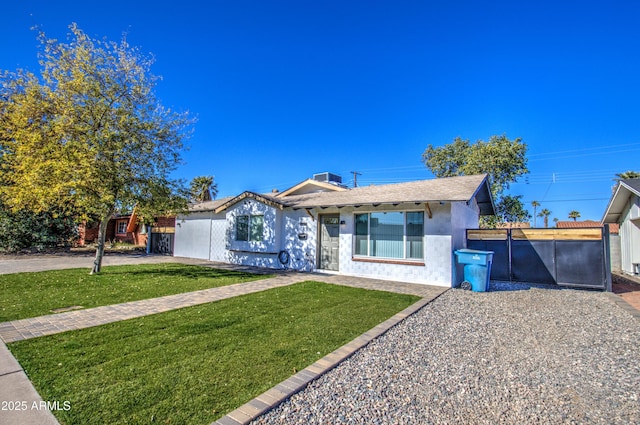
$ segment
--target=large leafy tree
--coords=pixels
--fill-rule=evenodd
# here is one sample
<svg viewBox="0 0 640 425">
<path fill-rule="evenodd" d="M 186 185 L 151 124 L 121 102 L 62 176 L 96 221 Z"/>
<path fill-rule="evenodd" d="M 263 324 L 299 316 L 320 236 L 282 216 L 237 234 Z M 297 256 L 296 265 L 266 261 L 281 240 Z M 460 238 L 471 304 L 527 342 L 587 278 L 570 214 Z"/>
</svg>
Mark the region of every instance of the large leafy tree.
<svg viewBox="0 0 640 425">
<path fill-rule="evenodd" d="M 522 200 L 521 202 L 522 195 L 513 196 L 511 195 L 503 195 L 495 205 L 496 215 L 488 218 L 485 222 L 484 225 L 488 227 L 495 227 L 500 222 L 518 223 L 519 222 L 529 222 L 531 215 L 524 207 Z"/>
<path fill-rule="evenodd" d="M 129 210 L 135 205 L 139 216 L 145 217 L 177 211 L 185 207 L 188 195 L 183 183 L 170 178 L 170 173 L 180 164 L 184 141 L 188 137 L 193 121 L 187 113 L 177 113 L 163 107 L 156 97 L 154 91 L 157 79 L 150 71 L 153 60 L 128 44 L 125 37 L 118 43 L 92 39 L 72 23 L 68 42 L 64 43 L 39 33 L 41 76 L 20 70 L 2 73 L 0 83 L 0 151 L 2 155 L 0 196 L 7 205 L 14 209 L 28 208 L 36 212 L 59 208 L 82 219 L 97 219 L 99 223 L 98 245 L 92 273 L 100 272 L 107 222 L 115 212 Z"/>
<path fill-rule="evenodd" d="M 440 177 L 480 174 L 487 173 L 497 211 L 497 221 L 502 222 L 514 217 L 523 216 L 524 207 L 519 197 L 502 200 L 503 193 L 519 177 L 528 173 L 526 153 L 527 145 L 519 138 L 510 141 L 504 134 L 500 136 L 491 136 L 487 142 L 480 140 L 475 143 L 457 137 L 452 143 L 437 147 L 430 144 L 424 152 L 422 157 L 425 164 L 435 176 Z M 503 207 L 501 211 L 498 207 L 501 203 Z M 492 225 L 491 221 L 487 225 Z"/>
</svg>

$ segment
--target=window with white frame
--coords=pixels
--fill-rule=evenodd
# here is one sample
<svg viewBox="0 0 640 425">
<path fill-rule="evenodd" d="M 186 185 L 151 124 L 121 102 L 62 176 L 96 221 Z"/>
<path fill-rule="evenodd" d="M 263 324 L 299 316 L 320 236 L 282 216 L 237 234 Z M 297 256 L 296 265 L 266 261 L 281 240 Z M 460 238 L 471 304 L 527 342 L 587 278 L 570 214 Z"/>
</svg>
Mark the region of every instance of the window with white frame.
<svg viewBox="0 0 640 425">
<path fill-rule="evenodd" d="M 117 226 L 116 233 L 119 234 L 125 234 L 128 232 L 126 231 L 128 222 L 123 220 L 117 222 Z"/>
<path fill-rule="evenodd" d="M 236 218 L 236 241 L 244 241 L 259 242 L 263 240 L 264 222 L 264 215 L 238 215 Z"/>
<path fill-rule="evenodd" d="M 355 214 L 354 256 L 361 256 L 400 259 L 423 259 L 424 223 L 424 212 L 393 212 L 378 212 Z"/>
</svg>

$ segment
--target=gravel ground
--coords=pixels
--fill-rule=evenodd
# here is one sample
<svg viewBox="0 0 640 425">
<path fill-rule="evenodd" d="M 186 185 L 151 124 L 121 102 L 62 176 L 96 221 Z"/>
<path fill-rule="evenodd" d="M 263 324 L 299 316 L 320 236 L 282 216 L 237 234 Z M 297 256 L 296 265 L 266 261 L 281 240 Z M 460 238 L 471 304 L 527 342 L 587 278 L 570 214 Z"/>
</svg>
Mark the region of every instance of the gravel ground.
<svg viewBox="0 0 640 425">
<path fill-rule="evenodd" d="M 524 290 L 514 290 L 505 284 L 492 285 L 492 292 L 477 293 L 456 289 L 447 292 L 275 409 L 256 420 L 254 424 L 640 424 L 640 322 L 620 308 L 603 293 L 596 292 L 517 287 Z"/>
</svg>

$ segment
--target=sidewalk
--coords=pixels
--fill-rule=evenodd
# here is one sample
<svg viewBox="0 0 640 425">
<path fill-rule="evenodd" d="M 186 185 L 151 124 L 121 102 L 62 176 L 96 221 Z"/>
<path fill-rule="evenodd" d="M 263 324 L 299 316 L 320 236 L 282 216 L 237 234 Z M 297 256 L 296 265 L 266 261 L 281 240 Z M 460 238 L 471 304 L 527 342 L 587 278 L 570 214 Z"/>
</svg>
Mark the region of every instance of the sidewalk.
<svg viewBox="0 0 640 425">
<path fill-rule="evenodd" d="M 21 410 L 0 411 L 0 424 L 57 424 L 55 417 L 45 408 L 40 408 L 42 400 L 18 363 L 6 347 L 7 343 L 130 319 L 216 301 L 311 280 L 354 287 L 410 294 L 422 297 L 417 303 L 327 356 L 253 401 L 232 414 L 237 419 L 246 415 L 247 409 L 254 411 L 256 405 L 266 410 L 305 386 L 309 382 L 334 367 L 370 341 L 447 290 L 442 287 L 315 273 L 284 272 L 275 277 L 216 288 L 144 300 L 130 302 L 0 323 L 0 401 L 19 401 Z M 197 261 L 198 264 L 214 267 L 225 266 L 204 261 Z M 168 261 L 171 257 L 152 257 L 148 260 Z M 230 415 L 219 420 L 224 423 L 232 419 Z M 171 260 L 182 262 L 181 258 Z M 234 419 L 231 423 L 240 422 Z"/>
</svg>

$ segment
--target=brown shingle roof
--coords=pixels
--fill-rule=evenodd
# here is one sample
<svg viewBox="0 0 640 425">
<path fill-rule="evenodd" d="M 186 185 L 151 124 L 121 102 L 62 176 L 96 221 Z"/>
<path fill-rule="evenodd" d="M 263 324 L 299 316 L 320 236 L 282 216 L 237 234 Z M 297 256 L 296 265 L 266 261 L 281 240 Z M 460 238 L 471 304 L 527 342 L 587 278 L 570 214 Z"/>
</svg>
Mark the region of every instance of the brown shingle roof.
<svg viewBox="0 0 640 425">
<path fill-rule="evenodd" d="M 237 196 L 214 201 L 205 202 L 191 206 L 189 211 L 212 211 L 220 212 L 247 197 L 255 198 L 277 204 L 282 207 L 303 208 L 328 207 L 336 207 L 364 205 L 396 204 L 414 202 L 466 202 L 476 198 L 482 214 L 489 215 L 494 213 L 493 203 L 486 175 L 473 175 L 416 181 L 385 185 L 360 187 L 342 191 L 322 192 L 285 196 L 258 194 L 251 192 L 245 192 Z"/>
<path fill-rule="evenodd" d="M 286 200 L 292 207 L 303 208 L 341 206 L 405 203 L 407 202 L 470 201 L 479 193 L 479 203 L 490 205 L 491 213 L 493 213 L 493 208 L 486 181 L 486 175 L 473 175 L 425 180 L 385 185 L 360 187 L 340 192 L 324 192 L 281 198 Z M 486 190 L 482 191 L 484 185 Z"/>
</svg>

